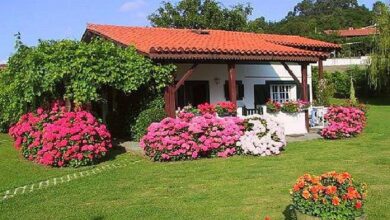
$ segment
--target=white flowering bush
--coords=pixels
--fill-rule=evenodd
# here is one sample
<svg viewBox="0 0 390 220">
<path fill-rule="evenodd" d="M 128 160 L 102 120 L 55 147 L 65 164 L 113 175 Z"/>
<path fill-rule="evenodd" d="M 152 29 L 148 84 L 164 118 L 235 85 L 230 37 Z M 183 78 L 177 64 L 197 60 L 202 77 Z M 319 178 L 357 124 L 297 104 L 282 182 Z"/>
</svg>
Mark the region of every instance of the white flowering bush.
<svg viewBox="0 0 390 220">
<path fill-rule="evenodd" d="M 280 152 L 286 145 L 286 141 L 283 126 L 269 117 L 265 116 L 257 115 L 250 116 L 246 116 L 244 121 L 245 131 L 243 135 L 240 138 L 239 142 L 237 142 L 237 146 L 242 148 L 242 153 L 247 154 L 254 155 L 267 156 L 280 154 Z"/>
</svg>

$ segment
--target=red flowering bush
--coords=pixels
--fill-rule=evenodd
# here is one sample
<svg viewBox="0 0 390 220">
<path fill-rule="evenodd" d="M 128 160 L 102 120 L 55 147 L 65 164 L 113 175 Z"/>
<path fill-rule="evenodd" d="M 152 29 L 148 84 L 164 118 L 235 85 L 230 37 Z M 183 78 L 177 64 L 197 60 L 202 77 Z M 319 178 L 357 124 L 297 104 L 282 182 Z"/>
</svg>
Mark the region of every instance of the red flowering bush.
<svg viewBox="0 0 390 220">
<path fill-rule="evenodd" d="M 324 128 L 321 133 L 324 138 L 332 139 L 345 138 L 356 136 L 362 132 L 366 122 L 366 117 L 364 112 L 358 108 L 348 107 L 335 106 L 329 108 L 327 114 L 324 116 L 328 123 L 327 127 Z"/>
<path fill-rule="evenodd" d="M 236 144 L 243 132 L 242 120 L 236 117 L 218 118 L 213 115 L 207 114 L 200 116 L 195 116 L 189 120 L 180 118 L 167 118 L 158 123 L 154 123 L 149 126 L 148 132 L 141 140 L 140 144 L 146 155 L 155 161 L 164 161 L 181 160 L 196 159 L 200 157 L 227 157 L 236 153 Z"/>
<path fill-rule="evenodd" d="M 32 161 L 42 164 L 56 167 L 71 166 L 75 167 L 92 164 L 104 156 L 112 146 L 111 141 L 111 136 L 105 125 L 99 123 L 91 113 L 82 110 L 74 111 L 66 111 L 64 106 L 56 102 L 49 111 L 39 108 L 34 112 L 29 113 L 22 116 L 18 123 L 10 128 L 9 133 L 15 140 L 15 147 L 21 150 L 24 157 Z"/>
<path fill-rule="evenodd" d="M 216 111 L 220 116 L 225 115 L 236 115 L 237 111 L 237 107 L 235 103 L 227 101 L 229 102 L 218 102 L 215 107 Z"/>
<path fill-rule="evenodd" d="M 349 219 L 353 220 L 357 217 L 363 216 L 364 212 L 363 208 L 366 195 L 366 185 L 355 182 L 349 173 L 343 173 L 329 172 L 318 176 L 313 176 L 309 174 L 306 174 L 298 178 L 291 192 L 293 205 L 294 209 L 299 212 L 307 215 L 319 217 L 323 219 Z"/>
<path fill-rule="evenodd" d="M 200 113 L 204 115 L 205 114 L 210 114 L 214 115 L 216 112 L 216 110 L 215 105 L 207 103 L 202 104 L 198 105 L 198 109 L 200 112 Z"/>
</svg>

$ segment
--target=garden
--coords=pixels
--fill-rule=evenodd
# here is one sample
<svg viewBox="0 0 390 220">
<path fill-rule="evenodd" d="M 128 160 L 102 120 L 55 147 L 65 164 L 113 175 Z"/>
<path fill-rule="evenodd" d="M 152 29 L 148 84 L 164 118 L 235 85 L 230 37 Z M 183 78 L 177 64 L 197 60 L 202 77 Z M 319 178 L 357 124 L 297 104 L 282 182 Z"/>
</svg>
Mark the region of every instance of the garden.
<svg viewBox="0 0 390 220">
<path fill-rule="evenodd" d="M 35 219 L 44 217 L 48 218 L 95 219 L 109 218 L 118 219 L 124 218 L 141 219 L 163 219 L 182 218 L 193 219 L 197 218 L 208 219 L 264 219 L 266 215 L 273 219 L 294 219 L 290 210 L 294 196 L 290 194 L 298 178 L 304 174 L 320 175 L 334 170 L 341 173 L 348 171 L 358 183 L 367 183 L 367 196 L 363 207 L 369 219 L 386 219 L 390 217 L 386 209 L 389 203 L 390 181 L 388 174 L 390 164 L 389 157 L 389 121 L 384 119 L 390 117 L 390 106 L 381 104 L 372 104 L 370 108 L 366 127 L 363 133 L 354 138 L 338 140 L 319 140 L 290 143 L 280 155 L 260 158 L 242 155 L 229 158 L 205 159 L 165 163 L 153 162 L 133 153 L 120 153 L 115 147 L 108 159 L 93 166 L 77 168 L 52 168 L 34 163 L 23 158 L 13 146 L 13 140 L 6 134 L 1 135 L 0 150 L 1 158 L 7 158 L 0 161 L 2 177 L 0 181 L 1 191 L 52 178 L 120 162 L 129 163 L 127 167 L 120 168 L 91 177 L 82 178 L 60 185 L 45 188 L 35 192 L 22 194 L 1 202 L 0 219 L 16 218 Z"/>
<path fill-rule="evenodd" d="M 251 219 L 302 219 L 316 217 L 327 219 L 385 219 L 389 217 L 384 207 L 390 202 L 386 196 L 390 190 L 387 176 L 390 166 L 388 145 L 390 134 L 388 128 L 389 106 L 373 104 L 368 106 L 359 104 L 354 96 L 354 85 L 350 85 L 350 99 L 342 104 L 333 104 L 334 100 L 325 95 L 316 99 L 332 102 L 325 116 L 328 125 L 320 131 L 323 139 L 296 143 L 287 143 L 284 127 L 275 119 L 266 115 L 237 116 L 237 107 L 231 102 L 206 103 L 196 106 L 188 106 L 177 112 L 177 118 L 164 117 L 160 93 L 172 80 L 171 73 L 175 70 L 175 66 L 156 64 L 137 54 L 134 48 L 122 48 L 97 38 L 88 44 L 75 41 L 43 41 L 36 47 L 28 47 L 17 41 L 18 51 L 11 57 L 8 68 L 0 73 L 0 128 L 8 134 L 0 134 L 1 174 L 5 177 L 0 180 L 1 203 L 0 218 L 54 218 L 101 219 L 105 218 L 158 219 L 186 218 Z M 126 95 L 143 91 L 145 99 L 130 110 L 133 114 L 127 121 L 132 137 L 139 141 L 143 154 L 127 152 L 115 145 L 111 132 L 115 127 L 109 120 L 108 113 L 118 113 L 114 103 L 107 105 L 107 95 L 119 93 Z M 297 100 L 283 103 L 268 102 L 267 107 L 271 114 L 284 113 L 293 114 L 307 110 L 311 104 Z M 95 59 L 86 59 L 92 52 L 96 55 Z M 67 53 L 72 59 L 62 55 Z"/>
</svg>

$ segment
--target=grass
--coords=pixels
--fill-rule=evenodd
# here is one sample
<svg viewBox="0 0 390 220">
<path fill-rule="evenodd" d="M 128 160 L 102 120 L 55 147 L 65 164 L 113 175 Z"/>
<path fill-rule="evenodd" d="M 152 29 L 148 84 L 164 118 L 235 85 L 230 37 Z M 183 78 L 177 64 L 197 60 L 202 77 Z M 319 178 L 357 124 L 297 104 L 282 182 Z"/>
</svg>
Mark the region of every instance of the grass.
<svg viewBox="0 0 390 220">
<path fill-rule="evenodd" d="M 317 174 L 327 171 L 349 171 L 355 179 L 368 183 L 369 192 L 366 210 L 370 219 L 390 219 L 389 208 L 390 200 L 390 106 L 381 106 L 371 106 L 369 114 L 368 126 L 363 134 L 353 139 L 333 141 L 318 140 L 289 144 L 285 152 L 280 156 L 263 158 L 243 156 L 238 156 L 227 159 L 204 159 L 195 161 L 168 163 L 154 163 L 133 154 L 121 154 L 111 161 L 107 161 L 99 165 L 127 159 L 134 160 L 142 159 L 141 162 L 53 187 L 18 196 L 3 202 L 0 207 L 0 219 L 168 219 L 262 219 L 267 215 L 274 219 L 288 219 L 289 214 L 287 208 L 290 203 L 289 191 L 298 176 L 306 172 Z M 13 149 L 10 138 L 6 135 L 0 135 L 0 189 L 3 190 L 74 172 L 76 169 L 54 169 L 32 164 L 20 157 L 17 151 Z"/>
</svg>

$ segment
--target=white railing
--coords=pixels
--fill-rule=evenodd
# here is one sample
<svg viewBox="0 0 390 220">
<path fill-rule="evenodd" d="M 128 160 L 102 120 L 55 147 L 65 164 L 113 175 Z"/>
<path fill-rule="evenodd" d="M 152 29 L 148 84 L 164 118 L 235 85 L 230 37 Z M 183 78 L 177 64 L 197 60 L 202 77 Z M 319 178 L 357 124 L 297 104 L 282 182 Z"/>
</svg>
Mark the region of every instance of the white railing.
<svg viewBox="0 0 390 220">
<path fill-rule="evenodd" d="M 311 129 L 312 128 L 324 128 L 326 124 L 326 121 L 324 117 L 327 112 L 327 108 L 323 106 L 312 106 L 309 110 L 310 117 L 310 121 L 309 121 Z"/>
<path fill-rule="evenodd" d="M 341 66 L 358 65 L 369 65 L 370 63 L 370 57 L 368 56 L 363 56 L 361 57 L 342 58 L 333 58 L 323 61 L 323 66 Z M 314 64 L 312 65 L 314 66 L 318 66 L 318 63 Z"/>
</svg>

